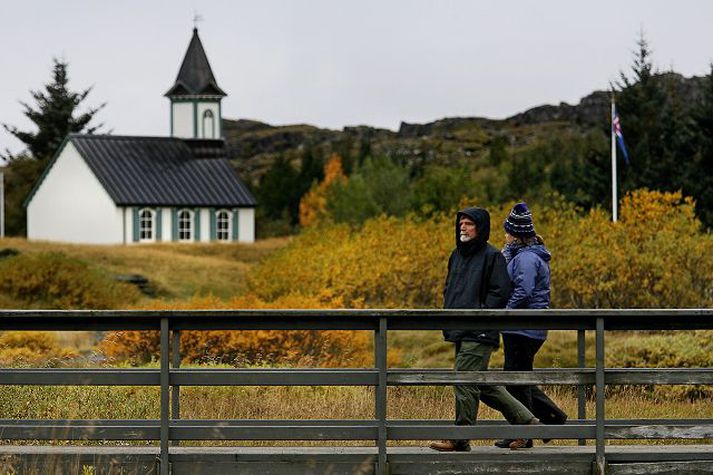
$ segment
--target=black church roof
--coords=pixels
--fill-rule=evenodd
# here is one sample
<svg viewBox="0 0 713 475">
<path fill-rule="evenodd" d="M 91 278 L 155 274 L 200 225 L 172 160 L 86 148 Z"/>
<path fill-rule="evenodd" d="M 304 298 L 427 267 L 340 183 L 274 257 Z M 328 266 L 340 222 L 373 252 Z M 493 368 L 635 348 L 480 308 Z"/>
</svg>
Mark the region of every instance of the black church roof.
<svg viewBox="0 0 713 475">
<path fill-rule="evenodd" d="M 198 34 L 197 28 L 194 28 L 192 37 L 174 85 L 168 91 L 164 96 L 203 95 L 226 96 L 226 94 L 217 84 Z"/>
<path fill-rule="evenodd" d="M 68 141 L 73 144 L 116 204 L 126 206 L 196 206 L 219 207 L 252 207 L 256 205 L 255 199 L 223 154 L 223 140 L 201 140 L 197 141 L 166 137 L 148 137 L 78 134 L 69 134 Z"/>
</svg>

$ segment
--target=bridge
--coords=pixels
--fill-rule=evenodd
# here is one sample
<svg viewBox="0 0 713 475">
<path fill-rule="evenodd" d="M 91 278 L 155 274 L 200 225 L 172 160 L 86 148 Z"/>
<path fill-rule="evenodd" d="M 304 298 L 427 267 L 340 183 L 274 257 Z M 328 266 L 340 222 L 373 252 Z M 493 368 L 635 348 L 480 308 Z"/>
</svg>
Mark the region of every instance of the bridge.
<svg viewBox="0 0 713 475">
<path fill-rule="evenodd" d="M 160 388 L 160 418 L 155 420 L 83 419 L 59 420 L 26 420 L 0 419 L 0 434 L 6 445 L 0 446 L 0 466 L 8 473 L 113 473 L 199 474 L 246 473 L 361 473 L 365 474 L 436 473 L 627 473 L 713 473 L 713 444 L 647 445 L 612 445 L 612 441 L 713 439 L 713 421 L 706 419 L 606 419 L 605 414 L 605 386 L 610 385 L 713 385 L 713 368 L 605 368 L 605 335 L 612 330 L 713 330 L 713 309 L 686 310 L 328 310 L 142 311 L 66 311 L 0 310 L 0 330 L 82 331 L 155 330 L 160 332 L 160 364 L 158 368 L 7 368 L 0 370 L 0 385 L 86 386 L 155 386 Z M 450 370 L 390 368 L 387 363 L 388 331 L 462 329 L 502 329 L 533 328 L 577 331 L 578 367 L 517 372 L 458 372 Z M 367 330 L 374 334 L 374 367 L 355 369 L 344 368 L 246 369 L 180 368 L 181 332 L 188 330 L 268 330 Z M 562 426 L 511 426 L 502 421 L 480 421 L 476 426 L 454 426 L 450 420 L 394 420 L 387 418 L 387 388 L 393 386 L 450 385 L 467 383 L 576 385 L 579 413 Z M 181 418 L 181 388 L 191 386 L 361 386 L 374 388 L 374 418 L 365 420 L 189 420 Z M 485 439 L 519 437 L 577 440 L 577 445 L 541 447 L 516 452 L 480 446 L 467 453 L 437 453 L 423 448 L 395 445 L 389 441 L 444 439 L 448 438 Z M 296 447 L 182 446 L 181 441 L 258 441 L 363 441 L 366 446 Z M 585 366 L 585 334 L 588 330 L 595 333 L 595 367 Z M 587 387 L 594 387 L 595 417 L 587 420 L 585 408 Z M 109 446 L 85 441 L 151 441 L 151 446 Z M 60 445 L 33 445 L 22 441 L 62 441 Z"/>
</svg>

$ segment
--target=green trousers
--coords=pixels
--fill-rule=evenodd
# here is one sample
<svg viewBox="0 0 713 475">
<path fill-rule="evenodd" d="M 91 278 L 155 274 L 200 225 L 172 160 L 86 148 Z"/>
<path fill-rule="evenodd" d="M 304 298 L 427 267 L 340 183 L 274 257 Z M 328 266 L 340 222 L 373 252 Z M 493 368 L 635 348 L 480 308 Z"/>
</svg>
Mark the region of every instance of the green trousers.
<svg viewBox="0 0 713 475">
<path fill-rule="evenodd" d="M 478 408 L 480 399 L 487 405 L 501 412 L 508 422 L 512 424 L 527 424 L 534 418 L 533 414 L 520 402 L 516 399 L 502 386 L 470 385 L 454 385 L 455 399 L 456 425 L 474 425 L 477 419 Z M 494 347 L 489 345 L 476 342 L 465 341 L 456 343 L 455 371 L 484 371 L 488 369 L 489 360 Z"/>
</svg>

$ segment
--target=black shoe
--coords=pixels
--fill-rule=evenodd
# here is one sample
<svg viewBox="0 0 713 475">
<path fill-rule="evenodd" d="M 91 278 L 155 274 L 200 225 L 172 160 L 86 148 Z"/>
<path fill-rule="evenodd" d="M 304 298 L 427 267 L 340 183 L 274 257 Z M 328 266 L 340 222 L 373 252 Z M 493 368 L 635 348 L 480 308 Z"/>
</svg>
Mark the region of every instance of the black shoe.
<svg viewBox="0 0 713 475">
<path fill-rule="evenodd" d="M 495 446 L 499 448 L 509 448 L 510 444 L 511 443 L 512 443 L 514 439 L 500 439 L 495 442 L 494 445 Z"/>
<path fill-rule="evenodd" d="M 563 425 L 565 424 L 567 420 L 567 416 L 565 414 L 564 419 L 563 419 L 552 424 L 555 425 Z M 542 439 L 543 444 L 547 444 L 553 440 L 554 439 L 548 438 L 546 439 Z"/>
</svg>

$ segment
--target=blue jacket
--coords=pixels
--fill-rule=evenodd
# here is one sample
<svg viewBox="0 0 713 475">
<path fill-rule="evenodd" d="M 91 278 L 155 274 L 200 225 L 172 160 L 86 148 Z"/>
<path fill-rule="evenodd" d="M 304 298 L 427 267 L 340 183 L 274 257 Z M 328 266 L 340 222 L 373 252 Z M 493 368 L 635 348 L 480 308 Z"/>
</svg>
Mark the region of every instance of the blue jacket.
<svg viewBox="0 0 713 475">
<path fill-rule="evenodd" d="M 529 246 L 512 249 L 513 254 L 507 265 L 507 270 L 511 280 L 513 289 L 506 308 L 511 309 L 544 309 L 550 307 L 550 273 L 549 262 L 552 256 L 543 244 Z M 547 330 L 510 330 L 502 333 L 517 334 L 536 339 L 545 340 L 547 336 Z"/>
</svg>

